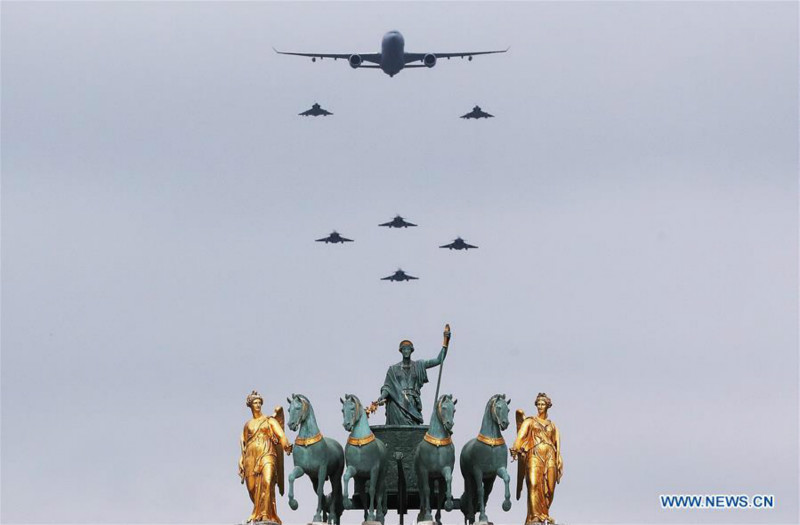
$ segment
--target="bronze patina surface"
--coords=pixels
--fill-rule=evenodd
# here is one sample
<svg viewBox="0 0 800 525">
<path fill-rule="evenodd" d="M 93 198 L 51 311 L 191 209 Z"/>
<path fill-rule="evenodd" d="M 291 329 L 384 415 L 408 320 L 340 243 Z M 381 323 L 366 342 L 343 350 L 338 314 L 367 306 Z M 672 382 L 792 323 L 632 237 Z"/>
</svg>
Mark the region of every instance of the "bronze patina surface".
<svg viewBox="0 0 800 525">
<path fill-rule="evenodd" d="M 421 390 L 424 384 L 428 382 L 427 369 L 437 366 L 442 365 L 446 357 L 451 333 L 448 324 L 445 329 L 443 345 L 438 356 L 434 359 L 413 361 L 410 356 L 414 351 L 414 344 L 408 340 L 400 341 L 399 350 L 403 356 L 402 361 L 390 366 L 386 374 L 379 398 L 367 408 L 367 414 L 374 412 L 378 405 L 386 405 L 386 425 L 423 425 Z"/>
</svg>

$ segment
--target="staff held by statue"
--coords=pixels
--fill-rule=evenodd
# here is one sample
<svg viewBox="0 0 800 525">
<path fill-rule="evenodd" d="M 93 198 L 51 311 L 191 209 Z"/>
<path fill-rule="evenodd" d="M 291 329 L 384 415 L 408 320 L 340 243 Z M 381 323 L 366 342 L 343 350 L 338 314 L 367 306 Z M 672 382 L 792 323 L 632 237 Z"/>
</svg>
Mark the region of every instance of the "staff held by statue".
<svg viewBox="0 0 800 525">
<path fill-rule="evenodd" d="M 451 336 L 450 324 L 446 324 L 443 336 L 443 346 L 445 353 L 445 358 L 449 348 L 449 344 Z M 434 399 L 434 405 L 439 398 L 439 393 L 442 374 L 443 364 L 444 366 L 444 359 L 439 368 L 436 391 Z"/>
</svg>

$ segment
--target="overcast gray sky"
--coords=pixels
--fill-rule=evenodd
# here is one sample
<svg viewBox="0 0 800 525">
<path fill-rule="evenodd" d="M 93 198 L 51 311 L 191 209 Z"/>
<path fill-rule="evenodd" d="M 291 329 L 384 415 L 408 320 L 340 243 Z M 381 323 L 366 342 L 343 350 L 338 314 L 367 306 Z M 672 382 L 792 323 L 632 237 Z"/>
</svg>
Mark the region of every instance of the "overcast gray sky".
<svg viewBox="0 0 800 525">
<path fill-rule="evenodd" d="M 297 391 L 311 397 L 323 434 L 345 441 L 338 398 L 346 392 L 374 400 L 401 338 L 414 340 L 419 358 L 435 357 L 446 321 L 454 331 L 441 388 L 459 398 L 454 440 L 458 448 L 477 434 L 484 404 L 492 393 L 503 392 L 528 413 L 539 390 L 552 396 L 551 419 L 562 429 L 565 472 L 550 511 L 565 523 L 785 523 L 798 521 L 798 4 L 794 2 L 566 3 L 2 3 L 2 521 L 25 523 L 235 523 L 249 515 L 250 502 L 236 475 L 239 430 L 250 415 L 243 398 L 257 388 L 271 407 Z M 296 51 L 377 52 L 384 31 L 402 31 L 408 51 L 441 52 L 512 47 L 508 54 L 440 62 L 435 68 L 403 71 L 393 79 L 375 70 L 352 70 L 346 63 L 277 56 L 270 47 Z M 777 508 L 759 511 L 662 511 L 659 494 L 775 494 Z M 314 513 L 309 481 L 298 480 L 299 511 L 278 506 L 285 523 L 306 523 Z M 487 510 L 494 523 L 523 523 L 524 500 L 504 514 L 496 491 Z M 399 212 L 420 227 L 401 231 L 376 227 Z M 335 229 L 357 242 L 342 247 L 312 242 Z M 465 253 L 437 249 L 459 235 L 481 248 Z M 315 100 L 336 114 L 328 119 L 298 118 Z M 477 103 L 497 118 L 477 122 L 457 119 Z M 400 266 L 420 279 L 409 284 L 380 281 Z M 423 397 L 428 418 L 436 384 L 434 370 Z M 353 511 L 343 521 L 361 522 Z"/>
</svg>

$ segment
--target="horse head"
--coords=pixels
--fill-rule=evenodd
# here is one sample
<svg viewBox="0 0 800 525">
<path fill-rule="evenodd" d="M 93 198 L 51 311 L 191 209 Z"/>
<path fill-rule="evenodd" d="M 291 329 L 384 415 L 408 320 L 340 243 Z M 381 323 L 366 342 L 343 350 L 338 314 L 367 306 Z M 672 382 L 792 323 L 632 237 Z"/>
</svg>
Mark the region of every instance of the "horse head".
<svg viewBox="0 0 800 525">
<path fill-rule="evenodd" d="M 289 417 L 288 426 L 293 431 L 297 431 L 300 426 L 304 423 L 308 416 L 310 405 L 308 398 L 301 394 L 292 394 L 291 398 L 287 398 L 287 402 L 289 403 Z"/>
<path fill-rule="evenodd" d="M 457 403 L 457 399 L 453 399 L 452 394 L 444 394 L 439 399 L 436 406 L 436 414 L 442 425 L 448 434 L 452 434 L 454 423 L 455 404 Z"/>
<path fill-rule="evenodd" d="M 340 398 L 340 400 L 343 405 L 342 411 L 343 415 L 343 426 L 348 432 L 352 432 L 364 412 L 362 405 L 358 397 L 352 394 L 346 394 L 344 399 Z"/>
<path fill-rule="evenodd" d="M 510 399 L 506 400 L 505 394 L 496 394 L 492 396 L 487 404 L 486 411 L 490 412 L 493 421 L 499 426 L 501 430 L 505 430 L 509 424 L 509 419 L 508 419 Z"/>
</svg>

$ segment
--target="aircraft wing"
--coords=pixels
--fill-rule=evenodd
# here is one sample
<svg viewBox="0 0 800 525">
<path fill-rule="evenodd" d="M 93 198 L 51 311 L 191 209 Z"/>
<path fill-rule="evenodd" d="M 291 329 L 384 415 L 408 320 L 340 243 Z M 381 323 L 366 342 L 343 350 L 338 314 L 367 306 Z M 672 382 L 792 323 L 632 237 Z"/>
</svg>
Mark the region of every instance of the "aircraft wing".
<svg viewBox="0 0 800 525">
<path fill-rule="evenodd" d="M 469 244 L 465 243 L 464 246 L 467 249 L 474 249 L 479 247 Z"/>
<path fill-rule="evenodd" d="M 380 279 L 382 280 L 395 280 L 394 277 L 394 275 L 390 275 L 392 276 L 388 276 L 386 277 Z"/>
<path fill-rule="evenodd" d="M 303 116 L 310 116 L 313 114 L 311 109 L 307 110 L 298 114 L 298 115 Z"/>
<path fill-rule="evenodd" d="M 438 60 L 438 58 L 470 57 L 478 55 L 492 54 L 503 53 L 507 52 L 510 48 L 508 48 L 504 50 L 481 51 L 475 52 L 435 53 L 405 53 L 404 58 L 404 62 L 407 64 L 411 62 L 420 61 L 423 59 L 426 54 L 434 54 Z"/>
<path fill-rule="evenodd" d="M 479 113 L 479 117 L 491 118 L 495 117 L 494 116 L 486 112 L 480 111 Z"/>
<path fill-rule="evenodd" d="M 386 227 L 393 227 L 394 224 L 393 221 L 390 221 L 385 223 L 379 224 L 379 226 Z"/>
<path fill-rule="evenodd" d="M 353 240 L 351 239 L 346 238 L 342 237 L 340 237 L 340 240 L 343 242 L 353 242 Z"/>
<path fill-rule="evenodd" d="M 279 51 L 273 47 L 274 51 L 279 54 L 299 56 L 314 58 L 319 58 L 321 59 L 326 58 L 341 59 L 348 60 L 353 53 L 338 54 L 332 53 L 310 53 L 288 52 Z M 380 64 L 381 57 L 381 53 L 367 53 L 365 54 L 358 54 L 364 62 L 365 61 Z"/>
<path fill-rule="evenodd" d="M 417 225 L 418 224 L 411 223 L 407 221 L 403 221 L 405 226 L 410 227 L 416 227 Z"/>
<path fill-rule="evenodd" d="M 328 237 L 325 238 L 317 239 L 316 238 L 315 242 L 329 242 L 330 238 Z"/>
<path fill-rule="evenodd" d="M 452 243 L 448 244 L 440 246 L 440 248 L 448 248 L 453 249 L 455 247 L 455 243 Z"/>
<path fill-rule="evenodd" d="M 409 280 L 417 280 L 420 278 L 406 274 L 406 279 Z"/>
</svg>

